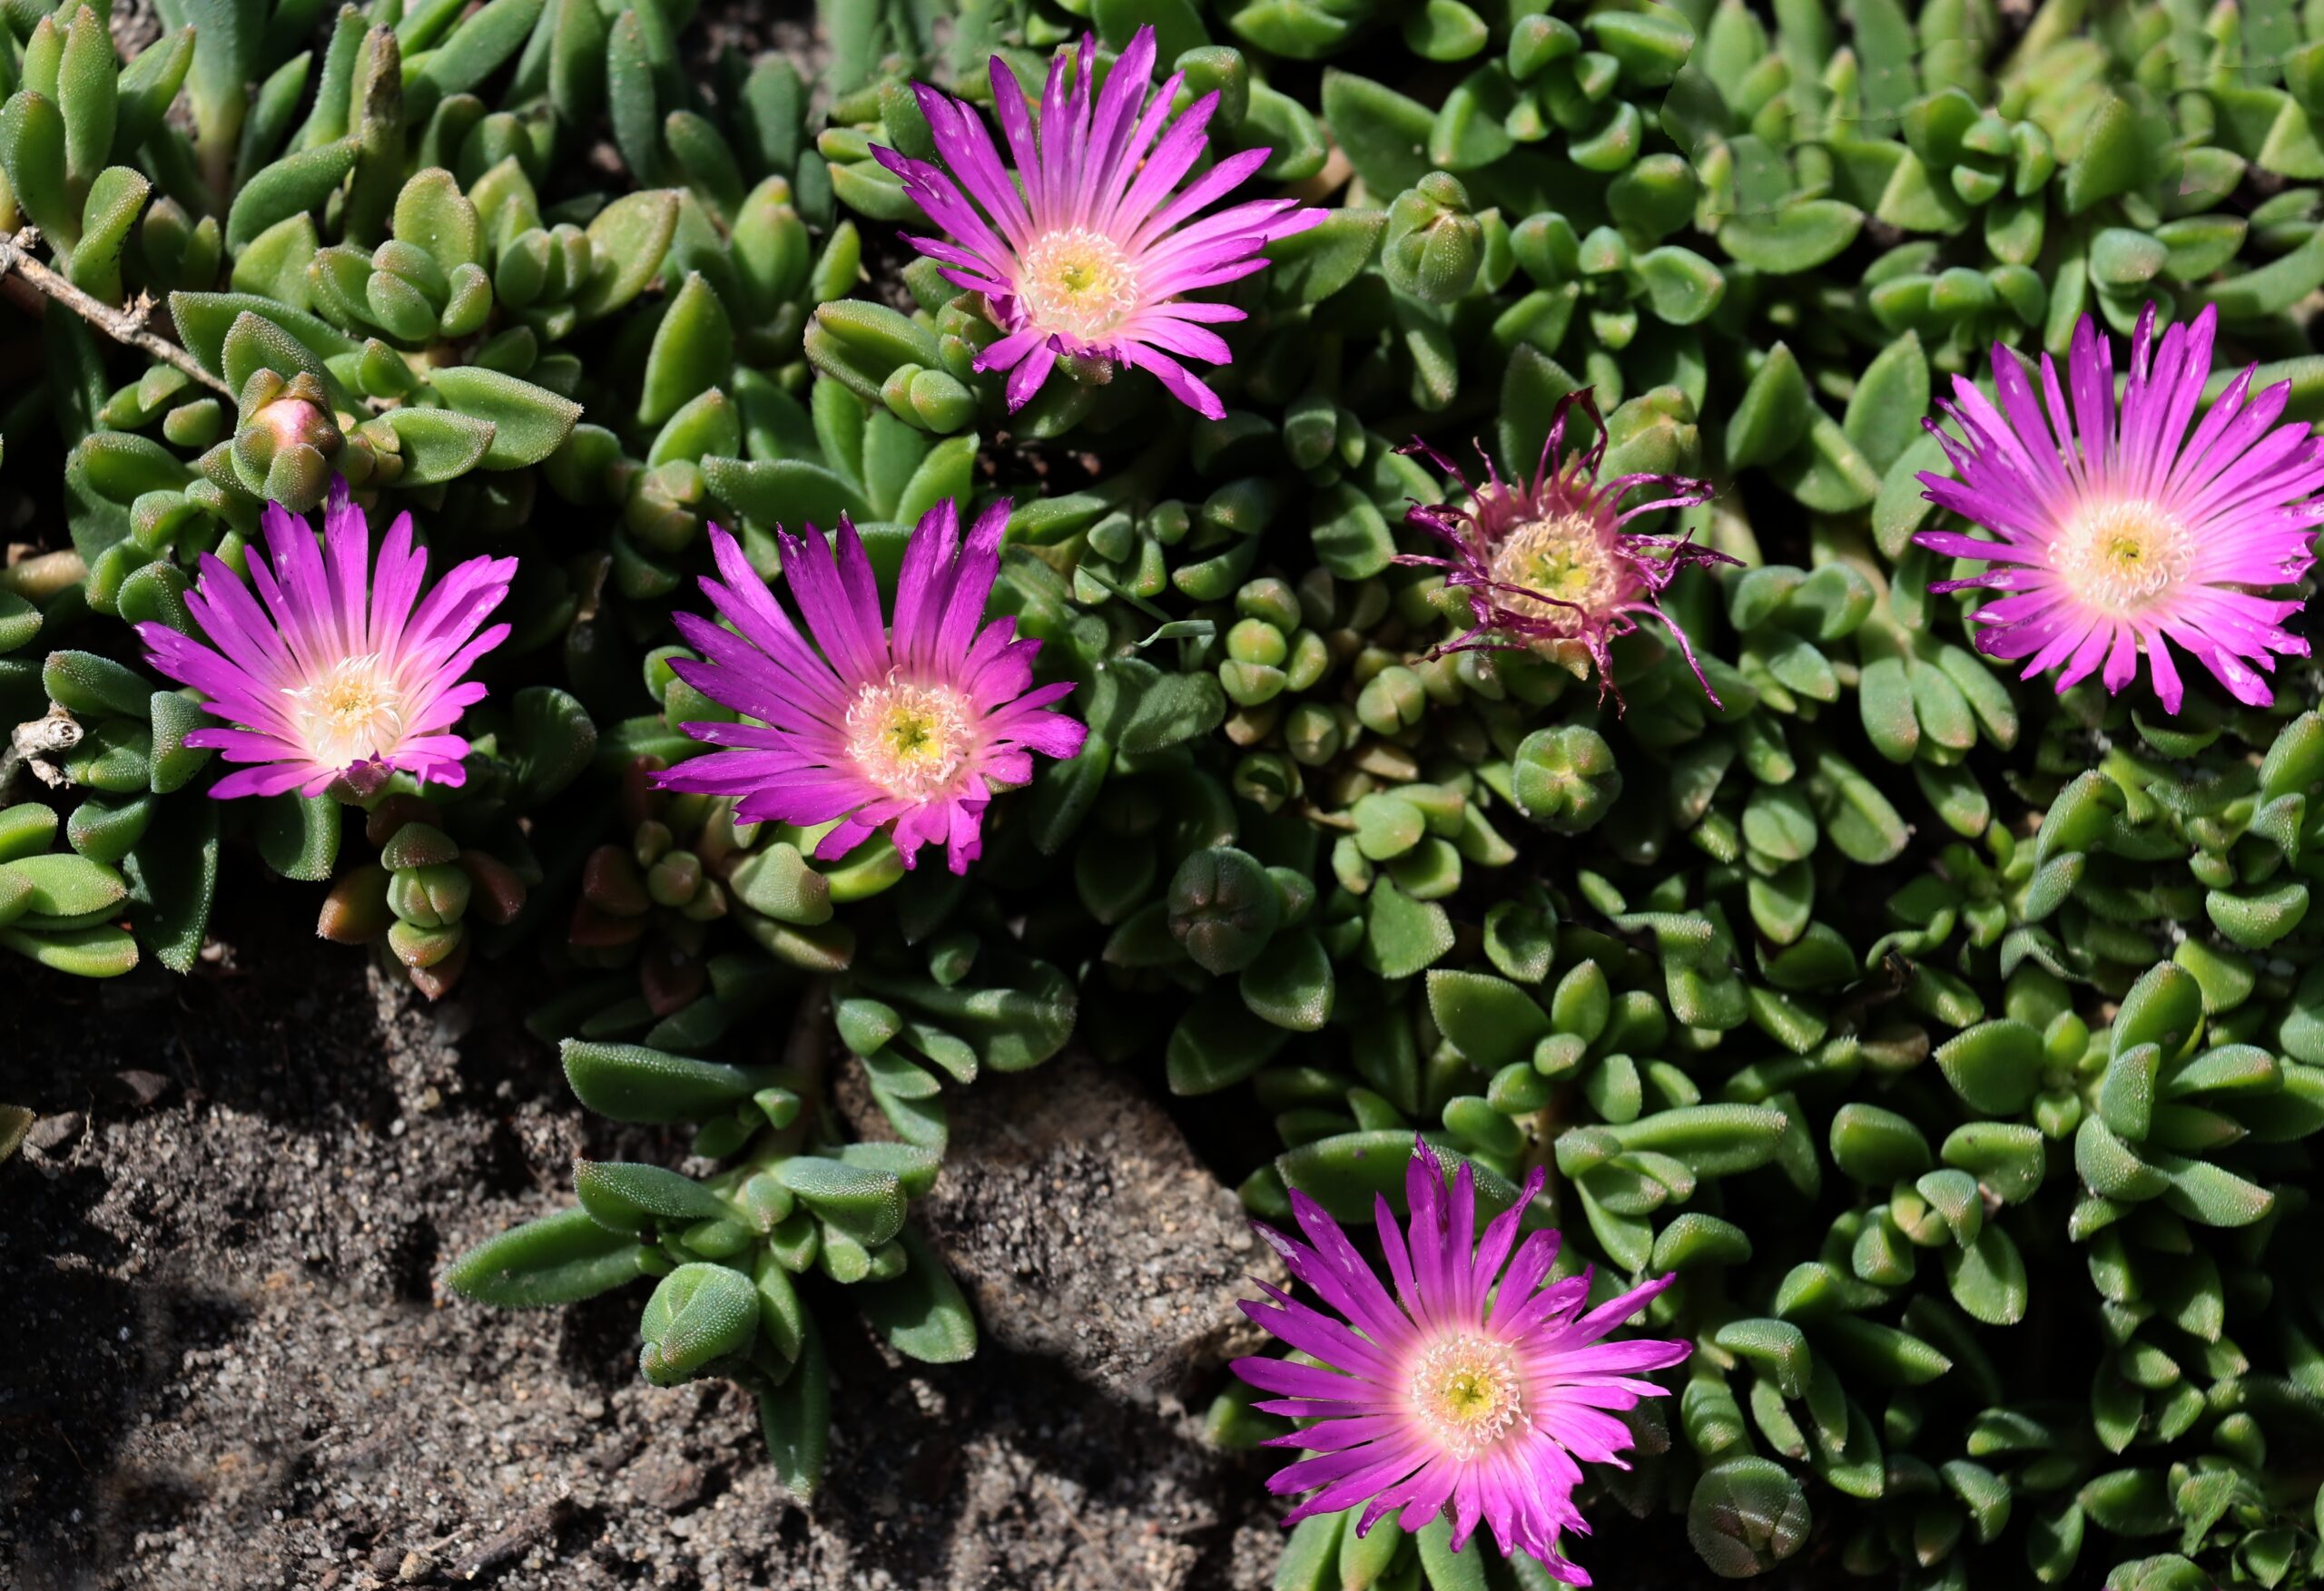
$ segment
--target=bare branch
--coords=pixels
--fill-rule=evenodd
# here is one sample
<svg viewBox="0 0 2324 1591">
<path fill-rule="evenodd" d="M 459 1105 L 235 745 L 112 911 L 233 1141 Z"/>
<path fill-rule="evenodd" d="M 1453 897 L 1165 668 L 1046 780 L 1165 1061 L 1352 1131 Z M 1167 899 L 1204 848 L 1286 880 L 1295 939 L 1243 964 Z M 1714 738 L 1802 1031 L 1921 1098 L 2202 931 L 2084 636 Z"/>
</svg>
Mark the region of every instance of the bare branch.
<svg viewBox="0 0 2324 1591">
<path fill-rule="evenodd" d="M 222 379 L 208 371 L 187 350 L 146 329 L 144 322 L 152 304 L 142 293 L 134 305 L 125 309 L 111 307 L 82 290 L 34 257 L 32 251 L 38 240 L 37 228 L 26 227 L 11 237 L 0 232 L 0 276 L 13 274 L 116 341 L 165 361 L 198 383 L 233 400 L 236 396 Z"/>
</svg>

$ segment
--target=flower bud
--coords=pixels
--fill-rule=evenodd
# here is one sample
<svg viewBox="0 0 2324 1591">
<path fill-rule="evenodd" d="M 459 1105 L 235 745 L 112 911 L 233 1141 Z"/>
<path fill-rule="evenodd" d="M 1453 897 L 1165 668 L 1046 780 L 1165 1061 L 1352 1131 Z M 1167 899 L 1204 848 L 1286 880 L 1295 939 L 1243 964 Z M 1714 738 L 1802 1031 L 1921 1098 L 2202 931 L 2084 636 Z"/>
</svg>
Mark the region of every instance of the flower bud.
<svg viewBox="0 0 2324 1591">
<path fill-rule="evenodd" d="M 1457 177 L 1433 171 L 1397 198 L 1391 206 L 1382 256 L 1384 270 L 1393 288 L 1423 301 L 1434 304 L 1452 303 L 1467 294 L 1476 282 L 1484 254 L 1483 227 L 1470 211 L 1468 194 Z"/>
<path fill-rule="evenodd" d="M 327 456 L 337 453 L 343 440 L 320 383 L 312 374 L 302 372 L 285 383 L 269 370 L 255 373 L 241 397 L 245 428 L 259 428 L 269 434 L 275 447 L 304 444 Z M 274 388 L 271 396 L 253 405 L 252 397 L 265 388 L 262 385 Z"/>
<path fill-rule="evenodd" d="M 320 503 L 330 475 L 330 460 L 340 453 L 344 441 L 320 382 L 306 372 L 287 382 L 271 370 L 254 371 L 243 390 L 239 406 L 242 418 L 231 447 L 234 472 L 243 488 L 264 496 L 295 512 L 303 512 Z"/>
<path fill-rule="evenodd" d="M 649 897 L 658 905 L 675 908 L 684 906 L 692 900 L 703 883 L 704 872 L 700 859 L 688 850 L 672 850 L 657 859 L 646 872 L 645 886 Z"/>
<path fill-rule="evenodd" d="M 1295 760 L 1308 766 L 1320 766 L 1337 755 L 1344 745 L 1337 717 L 1328 706 L 1308 702 L 1293 709 L 1285 724 L 1285 743 Z"/>
<path fill-rule="evenodd" d="M 1288 643 L 1283 631 L 1264 618 L 1245 618 L 1232 627 L 1226 635 L 1226 650 L 1229 657 L 1236 663 L 1260 665 L 1270 669 L 1280 668 L 1288 654 Z"/>
<path fill-rule="evenodd" d="M 641 1330 L 645 1341 L 640 1359 L 641 1373 L 655 1386 L 673 1386 L 708 1372 L 714 1364 L 747 1351 L 756 1334 L 758 1315 L 757 1292 L 742 1273 L 724 1265 L 689 1263 L 678 1267 L 661 1281 L 642 1314 Z"/>
<path fill-rule="evenodd" d="M 419 928 L 438 928 L 456 923 L 464 916 L 473 886 L 468 873 L 456 863 L 441 863 L 394 872 L 388 886 L 388 905 L 401 922 Z"/>
<path fill-rule="evenodd" d="M 1304 782 L 1296 763 L 1281 752 L 1247 752 L 1236 766 L 1230 784 L 1236 796 L 1271 814 L 1301 794 Z"/>
<path fill-rule="evenodd" d="M 1562 833 L 1579 833 L 1594 826 L 1607 815 L 1622 791 L 1622 779 L 1610 747 L 1601 735 L 1586 727 L 1570 724 L 1534 732 L 1520 744 L 1512 766 L 1513 794 L 1519 807 L 1531 821 Z"/>
<path fill-rule="evenodd" d="M 1381 670 L 1362 688 L 1355 708 L 1363 725 L 1379 734 L 1391 735 L 1418 724 L 1428 698 L 1418 674 L 1399 663 Z"/>
<path fill-rule="evenodd" d="M 321 503 L 331 472 L 327 457 L 314 447 L 297 443 L 276 450 L 265 473 L 264 496 L 294 513 L 303 513 Z"/>
<path fill-rule="evenodd" d="M 1249 966 L 1264 951 L 1281 918 L 1282 897 L 1263 866 L 1246 852 L 1229 847 L 1213 847 L 1190 855 L 1173 877 L 1167 898 L 1167 923 L 1171 933 L 1196 963 L 1214 974 L 1226 975 Z"/>
</svg>

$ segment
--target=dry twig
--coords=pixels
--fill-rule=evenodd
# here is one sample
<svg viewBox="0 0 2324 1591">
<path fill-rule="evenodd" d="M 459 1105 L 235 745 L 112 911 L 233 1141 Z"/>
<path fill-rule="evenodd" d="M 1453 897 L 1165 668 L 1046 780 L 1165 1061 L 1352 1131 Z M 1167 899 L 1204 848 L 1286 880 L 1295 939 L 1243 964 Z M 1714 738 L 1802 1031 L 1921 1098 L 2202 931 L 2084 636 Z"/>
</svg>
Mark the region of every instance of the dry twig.
<svg viewBox="0 0 2324 1591">
<path fill-rule="evenodd" d="M 116 341 L 166 361 L 198 383 L 232 399 L 236 397 L 224 381 L 209 371 L 185 349 L 148 329 L 145 323 L 153 305 L 142 291 L 131 306 L 115 309 L 91 296 L 38 260 L 32 252 L 39 235 L 36 228 L 25 227 L 12 237 L 0 232 L 0 278 L 12 274 Z"/>
</svg>

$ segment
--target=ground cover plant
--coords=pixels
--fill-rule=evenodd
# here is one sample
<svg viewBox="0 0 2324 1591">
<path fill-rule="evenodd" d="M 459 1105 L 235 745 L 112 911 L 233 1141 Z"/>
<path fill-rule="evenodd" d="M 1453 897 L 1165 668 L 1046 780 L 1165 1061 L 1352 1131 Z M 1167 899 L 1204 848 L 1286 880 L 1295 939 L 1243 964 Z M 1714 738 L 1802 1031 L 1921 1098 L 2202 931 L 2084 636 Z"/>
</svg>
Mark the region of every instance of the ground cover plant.
<svg viewBox="0 0 2324 1591">
<path fill-rule="evenodd" d="M 1469 1588 L 1620 1576 L 1580 1532 L 1609 1509 L 1674 1518 L 1711 1571 L 1748 1578 L 1800 1554 L 1879 1584 L 2306 1585 L 2324 1576 L 2324 1286 L 2302 1241 L 2324 1109 L 2324 962 L 2305 917 L 2324 856 L 2324 723 L 2305 631 L 2324 378 L 2309 330 L 2324 277 L 2324 9 L 2130 5 L 1331 0 L 832 4 L 813 62 L 705 47 L 691 5 L 650 0 L 173 0 L 131 50 L 98 8 L 0 4 L 0 280 L 34 352 L 0 417 L 0 477 L 25 503 L 0 583 L 0 947 L 69 974 L 195 966 L 217 892 L 258 868 L 312 885 L 320 929 L 433 997 L 498 977 L 548 993 L 527 1016 L 590 1112 L 690 1132 L 695 1166 L 578 1161 L 570 1203 L 451 1262 L 459 1307 L 556 1305 L 634 1286 L 648 1381 L 728 1377 L 755 1394 L 770 1461 L 803 1500 L 828 1483 L 833 1330 L 940 1364 L 974 1352 L 978 1323 L 911 1207 L 943 1174 L 949 1095 L 1079 1046 L 1164 1086 L 1290 1272 L 1253 1286 L 1254 1339 L 1209 1411 L 1216 1441 L 1296 1447 L 1275 1484 L 1300 1499 L 1276 1585 Z M 843 1077 L 886 1122 L 869 1142 L 833 1105 Z"/>
</svg>

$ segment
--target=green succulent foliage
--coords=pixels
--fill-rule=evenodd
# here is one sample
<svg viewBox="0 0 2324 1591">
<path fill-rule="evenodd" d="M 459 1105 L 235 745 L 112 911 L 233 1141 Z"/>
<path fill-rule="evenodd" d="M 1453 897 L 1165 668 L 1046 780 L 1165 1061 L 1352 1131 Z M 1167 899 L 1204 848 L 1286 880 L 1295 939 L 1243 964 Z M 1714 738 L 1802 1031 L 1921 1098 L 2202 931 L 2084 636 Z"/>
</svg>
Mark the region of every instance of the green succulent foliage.
<svg viewBox="0 0 2324 1591">
<path fill-rule="evenodd" d="M 715 1374 L 736 1380 L 756 1396 L 771 1456 L 785 1486 L 807 1501 L 822 1481 L 831 1409 L 830 1378 L 816 1316 L 801 1290 L 823 1296 L 812 1277 L 846 1288 L 871 1330 L 900 1355 L 931 1363 L 953 1363 L 975 1351 L 975 1320 L 940 1257 L 906 1227 L 909 1199 L 927 1191 L 939 1173 L 940 1151 L 909 1143 L 842 1143 L 833 1136 L 818 1067 L 796 1058 L 761 1066 L 704 1061 L 639 1045 L 567 1039 L 562 1048 L 567 1081 L 584 1105 L 618 1122 L 694 1126 L 694 1152 L 726 1164 L 701 1181 L 652 1164 L 576 1159 L 575 1207 L 518 1226 L 470 1250 L 445 1272 L 446 1284 L 470 1298 L 507 1309 L 573 1303 L 643 1277 L 657 1279 L 641 1316 L 640 1374 L 659 1387 Z"/>
<path fill-rule="evenodd" d="M 2079 692 L 2054 706 L 1992 669 L 1929 584 L 1956 572 L 1907 545 L 1931 513 L 1913 476 L 1944 463 L 1915 422 L 1994 339 L 2056 349 L 2085 309 L 2123 331 L 2150 297 L 2183 314 L 2215 300 L 2272 378 L 2303 378 L 2287 302 L 2239 317 L 2230 282 L 2305 242 L 2246 237 L 2244 169 L 2165 117 L 2117 34 L 2046 15 L 2002 59 L 1988 15 L 1781 7 L 1774 31 L 1740 7 L 1703 8 L 1666 68 L 1630 12 L 1507 18 L 1432 5 L 1404 23 L 1405 44 L 1427 59 L 1487 61 L 1433 113 L 1396 85 L 1326 73 L 1321 108 L 1355 175 L 1331 219 L 1256 287 L 1223 423 L 1196 428 L 1167 484 L 1131 448 L 1120 476 L 1019 509 L 1026 614 L 1088 654 L 1107 620 L 1084 758 L 1040 775 L 1031 835 L 1109 936 L 1085 977 L 1084 1031 L 1102 1051 L 1134 1059 L 1164 1030 L 1167 1084 L 1188 1097 L 1250 1089 L 1280 1148 L 1242 1187 L 1253 1213 L 1281 1222 L 1294 1189 L 1361 1227 L 1417 1131 L 1505 1205 L 1529 1166 L 1552 1167 L 1552 1201 L 1528 1213 L 1619 1274 L 1681 1272 L 1649 1322 L 1699 1344 L 1681 1397 L 1633 1417 L 1641 1465 L 1603 1488 L 1620 1506 L 1678 1508 L 1707 1564 L 1748 1576 L 1831 1532 L 1853 1571 L 1934 1586 L 2029 1572 L 2046 1584 L 2120 1558 L 2125 1585 L 2188 1571 L 2286 1585 L 2315 1571 L 2314 1494 L 2292 1495 L 2265 1455 L 2317 1434 L 2300 1372 L 2317 1305 L 2264 1280 L 2274 1213 L 2306 1202 L 2310 1079 L 2279 1028 L 2298 987 L 2305 896 L 2276 835 L 2299 830 L 2294 790 L 2307 720 L 2201 706 L 2175 721 Z M 1480 431 L 1505 474 L 1531 466 L 1554 399 L 1586 384 L 1608 405 L 1606 474 L 1678 470 L 1722 486 L 1713 504 L 1665 519 L 1745 565 L 1679 577 L 1662 604 L 1692 643 L 1714 703 L 1675 649 L 1638 635 L 1615 648 L 1624 712 L 1531 653 L 1433 653 L 1470 616 L 1433 575 L 1395 566 L 1402 507 L 1451 489 L 1393 449 L 1405 429 Z M 1292 1535 L 1279 1585 L 1469 1584 L 1473 1569 L 1428 1543 L 1316 1519 Z M 1253 63 L 1336 53 L 1324 6 L 1222 10 Z M 2134 988 L 2197 973 L 2225 1004 L 2162 1040 L 2119 1043 Z M 2030 1338 L 2106 1343 L 2077 1404 Z M 2078 773 L 2102 813 L 2081 845 L 2044 844 Z M 1275 1433 L 1238 1390 L 1212 1410 L 1222 1440 Z M 2142 218 L 2180 251 L 2133 278 L 2129 239 Z M 1600 88 L 1590 121 L 1544 115 L 1569 77 Z M 1620 106 L 1631 83 L 1656 93 L 1623 160 Z M 2185 1557 L 2139 1562 L 2132 1542 L 2169 1534 Z M 1102 437 L 1112 388 L 1075 424 Z"/>
<path fill-rule="evenodd" d="M 0 1164 L 5 1164 L 15 1153 L 36 1119 L 33 1112 L 24 1107 L 0 1105 Z"/>
<path fill-rule="evenodd" d="M 2324 852 L 2324 731 L 2293 673 L 2273 712 L 2023 685 L 1976 654 L 1947 563 L 1910 546 L 1941 452 L 1916 423 L 1992 342 L 2062 351 L 2076 319 L 2220 309 L 2227 343 L 2324 416 L 2305 319 L 2320 285 L 2324 21 L 2312 7 L 2049 5 L 2022 20 L 1983 0 L 1632 4 L 1482 0 L 830 0 L 825 74 L 691 47 L 692 5 L 651 0 L 171 1 L 156 41 L 121 62 L 98 6 L 0 6 L 0 219 L 38 226 L 52 267 L 106 306 L 145 303 L 192 367 L 143 360 L 65 312 L 44 316 L 39 381 L 0 411 L 11 466 L 63 457 L 62 537 L 0 571 L 0 722 L 23 725 L 0 787 L 0 944 L 71 973 L 194 964 L 222 865 L 328 885 L 319 926 L 428 992 L 512 955 L 549 979 L 533 1019 L 583 1105 L 718 1168 L 582 1161 L 571 1208 L 483 1243 L 446 1279 L 490 1303 L 546 1306 L 645 1279 L 640 1372 L 655 1384 L 725 1375 L 752 1389 L 785 1482 L 812 1491 L 833 1415 L 822 1332 L 842 1298 L 901 1355 L 941 1363 L 973 1349 L 974 1322 L 907 1209 L 940 1173 L 951 1091 L 1083 1043 L 1236 1125 L 1248 1208 L 1280 1222 L 1295 1189 L 1361 1227 L 1418 1134 L 1505 1209 L 1537 1166 L 1572 1269 L 1679 1273 L 1648 1321 L 1697 1346 L 1679 1385 L 1631 1416 L 1638 1468 L 1597 1478 L 1593 1506 L 1674 1514 L 1718 1574 L 1764 1573 L 1820 1535 L 1876 1584 L 2312 1585 L 2324 1574 L 2314 1480 L 2282 1460 L 2324 1445 L 2324 1304 L 2298 1244 L 2324 1110 L 2324 983 L 2307 895 Z M 650 778 L 703 748 L 678 726 L 732 717 L 669 667 L 714 519 L 773 581 L 785 532 L 852 518 L 891 586 L 910 525 L 944 497 L 1010 504 L 997 602 L 1075 692 L 1088 746 L 987 810 L 985 858 L 966 883 L 876 839 L 848 854 Z M 1196 422 L 1141 374 L 1068 361 L 1021 411 L 976 362 L 995 324 L 897 238 L 927 226 L 872 148 L 932 154 L 915 79 L 990 107 L 993 53 L 1030 83 L 1088 31 L 1109 59 L 1147 25 L 1187 102 L 1216 91 L 1211 152 L 1267 147 L 1259 182 L 1326 211 L 1225 296 L 1242 309 L 1220 422 Z M 216 803 L 190 696 L 156 687 L 124 625 L 191 625 L 183 595 L 206 555 L 241 573 L 267 499 L 310 509 L 338 473 L 377 516 L 413 512 L 436 568 L 482 552 L 520 560 L 463 785 Z M 1708 477 L 1711 502 L 1636 523 L 1738 560 L 1679 575 L 1613 656 L 1619 702 L 1547 651 L 1443 651 L 1473 620 L 1403 516 L 1463 492 L 1403 448 L 1414 434 L 1529 476 L 1558 399 L 1589 387 L 1604 414 L 1604 471 Z M 1538 1565 L 1332 1516 L 1289 1535 L 1279 1586 L 1539 1586 Z M 832 1106 L 838 1065 L 894 1141 L 857 1143 Z M 1282 1430 L 1229 1392 L 1210 1423 L 1231 1444 Z"/>
</svg>

